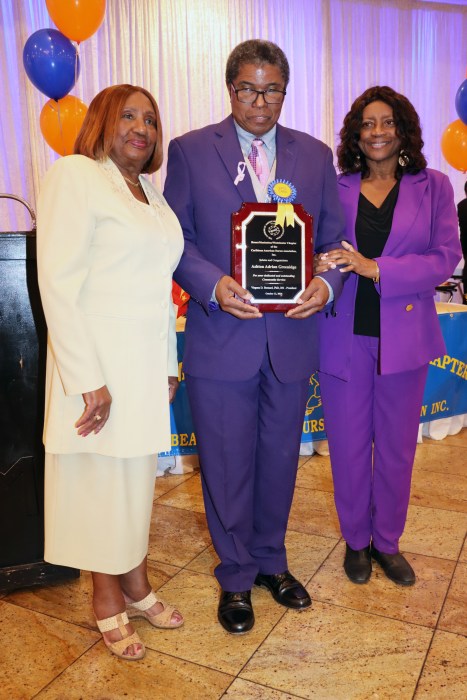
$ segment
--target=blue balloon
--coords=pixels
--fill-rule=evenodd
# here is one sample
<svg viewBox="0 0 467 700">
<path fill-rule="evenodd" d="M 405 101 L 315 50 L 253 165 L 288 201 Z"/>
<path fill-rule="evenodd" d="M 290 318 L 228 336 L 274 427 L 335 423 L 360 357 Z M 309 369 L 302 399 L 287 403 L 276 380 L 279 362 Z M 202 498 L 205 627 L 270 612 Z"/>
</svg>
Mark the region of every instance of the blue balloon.
<svg viewBox="0 0 467 700">
<path fill-rule="evenodd" d="M 459 117 L 464 124 L 467 124 L 467 78 L 460 86 L 457 92 L 455 100 L 455 105 L 457 113 Z"/>
<path fill-rule="evenodd" d="M 23 50 L 23 63 L 26 72 L 33 85 L 50 98 L 56 100 L 63 98 L 73 87 L 79 75 L 80 69 L 80 63 L 77 49 L 71 41 L 57 30 L 48 28 L 36 31 L 28 39 Z"/>
</svg>

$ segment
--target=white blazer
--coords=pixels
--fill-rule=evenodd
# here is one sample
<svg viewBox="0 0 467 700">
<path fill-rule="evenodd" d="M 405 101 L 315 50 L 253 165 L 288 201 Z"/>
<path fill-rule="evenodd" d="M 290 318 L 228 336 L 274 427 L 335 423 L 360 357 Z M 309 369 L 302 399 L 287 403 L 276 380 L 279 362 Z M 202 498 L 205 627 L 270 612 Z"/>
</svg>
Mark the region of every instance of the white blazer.
<svg viewBox="0 0 467 700">
<path fill-rule="evenodd" d="M 178 375 L 174 309 L 171 297 L 172 274 L 182 254 L 183 242 L 181 227 L 165 200 L 145 178 L 140 178 L 150 205 L 141 203 L 133 197 L 118 169 L 109 158 L 101 163 L 77 154 L 59 159 L 48 171 L 43 182 L 38 204 L 37 250 L 39 286 L 49 332 L 44 440 L 46 451 L 55 454 L 87 452 L 119 457 L 140 456 L 170 449 L 170 426 L 167 377 Z M 82 393 L 98 389 L 106 384 L 113 398 L 109 421 L 98 434 L 80 438 L 74 425 L 84 410 Z"/>
</svg>

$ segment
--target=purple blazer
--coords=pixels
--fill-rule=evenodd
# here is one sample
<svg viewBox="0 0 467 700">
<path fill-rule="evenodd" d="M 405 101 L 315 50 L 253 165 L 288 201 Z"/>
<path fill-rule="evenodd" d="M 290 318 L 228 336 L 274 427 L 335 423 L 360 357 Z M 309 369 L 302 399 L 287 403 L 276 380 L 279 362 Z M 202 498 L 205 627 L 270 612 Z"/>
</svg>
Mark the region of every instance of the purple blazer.
<svg viewBox="0 0 467 700">
<path fill-rule="evenodd" d="M 209 304 L 214 287 L 221 276 L 231 274 L 231 214 L 240 209 L 242 202 L 255 202 L 256 197 L 247 171 L 244 180 L 235 185 L 238 164 L 244 160 L 232 116 L 219 123 L 191 132 L 172 141 L 169 146 L 168 167 L 164 195 L 180 220 L 185 238 L 185 250 L 174 277 L 191 296 L 186 324 L 184 367 L 186 372 L 195 376 L 214 379 L 243 380 L 250 378 L 259 370 L 267 346 L 275 373 L 280 381 L 290 382 L 305 378 L 317 367 L 318 357 L 317 321 L 315 317 L 303 320 L 288 319 L 281 313 L 267 313 L 260 319 L 244 321 L 220 310 L 210 311 Z M 276 177 L 292 181 L 297 189 L 297 202 L 313 215 L 315 248 L 337 247 L 343 236 L 343 219 L 337 196 L 337 180 L 330 149 L 321 142 L 306 134 L 277 125 L 276 146 Z M 325 274 L 337 299 L 342 289 L 342 275 L 335 270 Z"/>
<path fill-rule="evenodd" d="M 380 269 L 380 282 L 377 286 L 380 296 L 381 331 L 380 346 L 381 374 L 401 373 L 421 366 L 446 352 L 434 302 L 435 286 L 447 280 L 455 268 L 461 256 L 456 212 L 452 187 L 446 175 L 431 169 L 426 169 L 415 175 L 405 174 L 401 181 L 390 234 L 381 256 L 376 259 Z M 320 317 L 321 333 L 321 371 L 348 380 L 353 336 L 354 308 L 358 276 L 351 273 L 336 306 L 336 317 Z M 346 222 L 346 239 L 356 247 L 355 228 L 361 179 L 360 174 L 338 176 L 338 191 Z"/>
</svg>

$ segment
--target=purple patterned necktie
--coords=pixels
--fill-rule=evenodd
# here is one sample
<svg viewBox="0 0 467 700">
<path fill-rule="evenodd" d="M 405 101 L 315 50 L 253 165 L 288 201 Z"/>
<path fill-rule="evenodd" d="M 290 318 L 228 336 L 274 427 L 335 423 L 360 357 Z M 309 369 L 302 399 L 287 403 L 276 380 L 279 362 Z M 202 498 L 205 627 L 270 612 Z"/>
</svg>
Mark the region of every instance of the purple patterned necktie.
<svg viewBox="0 0 467 700">
<path fill-rule="evenodd" d="M 263 187 L 266 185 L 269 177 L 269 167 L 267 157 L 263 147 L 264 143 L 262 139 L 253 139 L 251 146 L 251 150 L 248 158 L 257 177 Z"/>
</svg>

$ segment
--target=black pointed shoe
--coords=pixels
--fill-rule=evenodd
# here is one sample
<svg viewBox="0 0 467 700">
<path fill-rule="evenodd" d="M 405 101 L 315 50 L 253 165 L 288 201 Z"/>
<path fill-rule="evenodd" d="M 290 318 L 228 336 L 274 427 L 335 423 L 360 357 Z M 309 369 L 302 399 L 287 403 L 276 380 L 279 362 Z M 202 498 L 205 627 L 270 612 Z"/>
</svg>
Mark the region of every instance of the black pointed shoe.
<svg viewBox="0 0 467 700">
<path fill-rule="evenodd" d="M 356 584 L 363 584 L 368 582 L 371 576 L 372 568 L 371 561 L 370 546 L 358 550 L 354 550 L 346 543 L 346 551 L 344 561 L 344 569 L 346 574 L 351 581 Z"/>
<path fill-rule="evenodd" d="M 237 592 L 222 591 L 220 597 L 218 609 L 218 619 L 220 623 L 226 631 L 232 634 L 242 634 L 252 629 L 255 621 L 253 609 L 251 602 L 251 591 Z"/>
<path fill-rule="evenodd" d="M 255 580 L 255 585 L 267 588 L 278 603 L 292 609 L 304 609 L 310 606 L 312 601 L 308 593 L 304 587 L 288 570 L 280 574 L 267 575 L 265 574 L 258 574 Z"/>
<path fill-rule="evenodd" d="M 415 574 L 409 563 L 401 553 L 391 554 L 385 554 L 372 547 L 371 550 L 371 555 L 375 561 L 379 564 L 388 578 L 397 584 L 406 586 L 410 586 L 414 584 L 416 580 Z"/>
</svg>

